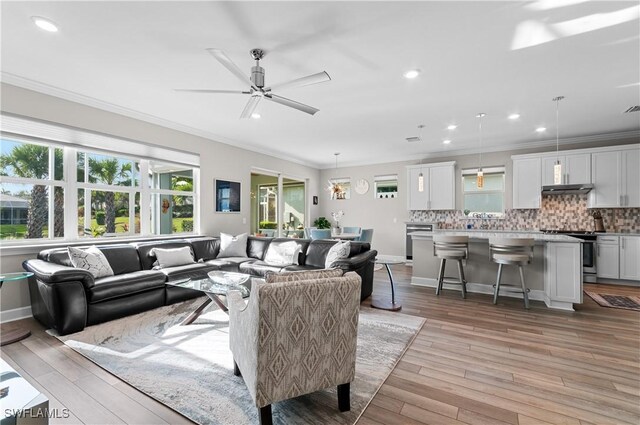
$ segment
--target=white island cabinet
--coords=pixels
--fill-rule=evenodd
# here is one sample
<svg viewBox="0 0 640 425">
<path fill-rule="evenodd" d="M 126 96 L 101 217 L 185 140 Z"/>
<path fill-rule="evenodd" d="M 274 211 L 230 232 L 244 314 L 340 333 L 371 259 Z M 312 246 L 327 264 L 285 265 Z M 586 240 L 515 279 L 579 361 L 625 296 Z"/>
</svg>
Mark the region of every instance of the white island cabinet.
<svg viewBox="0 0 640 425">
<path fill-rule="evenodd" d="M 527 288 L 530 288 L 529 299 L 543 301 L 549 308 L 572 311 L 573 305 L 582 303 L 582 240 L 564 235 L 550 235 L 539 232 L 456 230 L 435 230 L 431 232 L 417 232 L 411 233 L 413 241 L 413 272 L 411 284 L 436 287 L 439 261 L 433 254 L 433 245 L 432 240 L 434 235 L 469 236 L 469 254 L 464 266 L 468 292 L 492 294 L 497 273 L 498 265 L 490 260 L 488 239 L 496 237 L 515 238 L 531 238 L 535 240 L 533 261 L 523 269 Z M 501 281 L 505 284 L 519 284 L 518 267 L 504 267 Z M 457 272 L 455 261 L 450 270 L 446 265 L 445 276 L 455 276 Z M 505 292 L 503 296 L 508 296 L 522 298 L 522 293 Z M 460 285 L 445 285 L 445 289 L 460 290 Z"/>
<path fill-rule="evenodd" d="M 640 236 L 636 235 L 630 236 L 632 235 L 626 236 L 620 236 L 620 279 L 633 280 L 640 280 Z"/>
</svg>

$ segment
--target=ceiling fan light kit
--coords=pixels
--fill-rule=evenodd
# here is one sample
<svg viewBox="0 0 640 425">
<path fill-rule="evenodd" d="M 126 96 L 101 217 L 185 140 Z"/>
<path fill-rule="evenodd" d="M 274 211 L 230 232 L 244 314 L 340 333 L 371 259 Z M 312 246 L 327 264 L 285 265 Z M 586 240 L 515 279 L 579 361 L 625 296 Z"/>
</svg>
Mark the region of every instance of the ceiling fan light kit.
<svg viewBox="0 0 640 425">
<path fill-rule="evenodd" d="M 240 116 L 241 119 L 251 118 L 255 112 L 260 102 L 264 99 L 313 115 L 319 111 L 319 109 L 276 95 L 271 91 L 275 89 L 279 90 L 296 87 L 300 87 L 330 81 L 331 79 L 328 73 L 324 71 L 304 77 L 273 85 L 269 87 L 265 87 L 265 69 L 260 66 L 260 61 L 266 53 L 263 49 L 254 49 L 250 50 L 251 57 L 256 61 L 255 65 L 251 69 L 251 73 L 248 79 L 242 70 L 228 57 L 224 51 L 220 49 L 210 48 L 208 52 L 243 83 L 249 85 L 249 89 L 244 91 L 232 90 L 188 89 L 175 89 L 179 91 L 198 93 L 231 94 L 249 94 L 250 98 Z"/>
</svg>

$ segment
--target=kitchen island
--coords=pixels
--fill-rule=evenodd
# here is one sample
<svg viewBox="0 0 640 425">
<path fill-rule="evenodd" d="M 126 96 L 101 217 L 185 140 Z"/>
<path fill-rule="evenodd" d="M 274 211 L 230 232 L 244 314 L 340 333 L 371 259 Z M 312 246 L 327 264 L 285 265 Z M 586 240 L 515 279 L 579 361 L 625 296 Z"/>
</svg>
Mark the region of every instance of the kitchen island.
<svg viewBox="0 0 640 425">
<path fill-rule="evenodd" d="M 573 311 L 573 305 L 582 303 L 582 240 L 565 235 L 547 234 L 537 231 L 455 230 L 436 230 L 425 232 L 411 232 L 413 243 L 413 272 L 411 283 L 416 285 L 436 287 L 439 261 L 434 255 L 432 239 L 434 235 L 469 236 L 469 255 L 464 266 L 468 292 L 493 294 L 493 286 L 496 280 L 498 265 L 490 260 L 488 238 L 500 237 L 507 238 L 531 238 L 535 239 L 534 256 L 532 263 L 524 267 L 526 285 L 530 290 L 529 299 L 544 301 L 549 308 Z M 509 285 L 519 285 L 518 267 L 504 267 L 501 283 Z M 447 262 L 445 276 L 457 276 L 456 262 Z M 501 291 L 500 296 L 522 297 L 521 293 Z M 460 290 L 460 285 L 445 285 L 445 289 Z"/>
</svg>

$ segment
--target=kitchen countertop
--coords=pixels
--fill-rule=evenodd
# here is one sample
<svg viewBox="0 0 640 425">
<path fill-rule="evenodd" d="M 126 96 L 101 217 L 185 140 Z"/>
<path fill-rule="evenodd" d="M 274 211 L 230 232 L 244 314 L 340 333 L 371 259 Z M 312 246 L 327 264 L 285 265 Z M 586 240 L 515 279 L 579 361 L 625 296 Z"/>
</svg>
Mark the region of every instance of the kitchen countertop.
<svg viewBox="0 0 640 425">
<path fill-rule="evenodd" d="M 470 239 L 480 239 L 485 240 L 496 237 L 513 238 L 532 238 L 536 241 L 541 242 L 569 242 L 582 243 L 584 240 L 561 234 L 547 234 L 537 231 L 517 231 L 501 230 L 453 229 L 438 229 L 433 231 L 419 231 L 408 233 L 415 239 L 430 239 L 435 235 L 462 236 L 469 236 Z"/>
</svg>

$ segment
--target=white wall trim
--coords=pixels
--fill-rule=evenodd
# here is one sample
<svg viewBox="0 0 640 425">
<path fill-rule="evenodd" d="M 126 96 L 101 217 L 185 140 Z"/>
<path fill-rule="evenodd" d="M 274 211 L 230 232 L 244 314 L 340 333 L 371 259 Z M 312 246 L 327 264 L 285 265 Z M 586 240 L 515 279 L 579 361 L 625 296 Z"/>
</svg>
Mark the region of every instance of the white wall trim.
<svg viewBox="0 0 640 425">
<path fill-rule="evenodd" d="M 468 292 L 485 294 L 489 294 L 493 295 L 494 291 L 493 286 L 489 284 L 475 283 L 468 282 L 466 286 Z M 437 284 L 437 280 L 433 278 L 411 277 L 411 285 L 430 287 L 436 288 Z M 544 291 L 540 290 L 531 290 L 529 293 L 529 300 L 545 301 Z M 523 295 L 517 292 L 509 292 L 501 290 L 500 297 L 508 297 L 522 299 Z M 445 283 L 443 289 L 460 291 L 461 289 L 460 285 L 453 285 Z"/>
<path fill-rule="evenodd" d="M 26 306 L 0 312 L 0 323 L 5 323 L 18 320 L 27 318 L 32 317 L 32 312 L 30 304 L 29 306 Z"/>
</svg>

